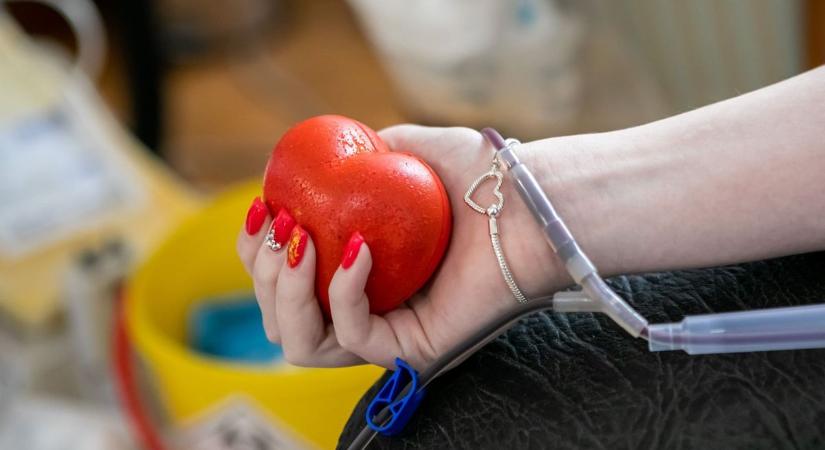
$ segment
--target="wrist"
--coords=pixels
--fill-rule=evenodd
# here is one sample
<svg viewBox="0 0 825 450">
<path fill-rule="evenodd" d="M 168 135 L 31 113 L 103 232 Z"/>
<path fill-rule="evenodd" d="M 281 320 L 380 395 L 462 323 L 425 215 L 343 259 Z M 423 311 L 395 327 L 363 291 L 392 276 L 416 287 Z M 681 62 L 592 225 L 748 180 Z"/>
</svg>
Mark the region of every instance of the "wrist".
<svg viewBox="0 0 825 450">
<path fill-rule="evenodd" d="M 610 160 L 617 154 L 616 137 L 613 133 L 603 133 L 546 139 L 523 144 L 517 151 L 520 159 L 534 175 L 553 204 L 558 213 L 581 247 L 603 275 L 619 273 L 625 265 L 621 257 L 623 253 L 618 247 L 623 240 L 616 233 L 623 228 L 615 222 L 621 218 L 610 214 L 612 201 L 611 190 L 606 186 L 611 182 L 609 170 L 615 164 Z M 517 276 L 522 269 L 525 290 L 532 295 L 547 295 L 573 283 L 562 262 L 549 246 L 540 227 L 513 187 L 509 182 L 510 196 L 517 205 L 512 208 L 519 224 L 519 251 L 522 258 L 529 263 L 515 269 Z"/>
</svg>

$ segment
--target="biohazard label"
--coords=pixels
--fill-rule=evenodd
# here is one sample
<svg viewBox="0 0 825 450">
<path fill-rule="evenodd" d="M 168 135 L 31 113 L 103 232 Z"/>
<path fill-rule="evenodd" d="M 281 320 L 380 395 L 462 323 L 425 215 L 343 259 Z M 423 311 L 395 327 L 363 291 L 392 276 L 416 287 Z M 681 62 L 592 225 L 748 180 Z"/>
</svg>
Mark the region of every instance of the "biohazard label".
<svg viewBox="0 0 825 450">
<path fill-rule="evenodd" d="M 242 397 L 236 397 L 216 407 L 197 419 L 175 436 L 176 448 L 181 449 L 214 450 L 315 450 L 313 446 L 299 437 L 285 425 L 256 406 L 253 401 Z"/>
</svg>

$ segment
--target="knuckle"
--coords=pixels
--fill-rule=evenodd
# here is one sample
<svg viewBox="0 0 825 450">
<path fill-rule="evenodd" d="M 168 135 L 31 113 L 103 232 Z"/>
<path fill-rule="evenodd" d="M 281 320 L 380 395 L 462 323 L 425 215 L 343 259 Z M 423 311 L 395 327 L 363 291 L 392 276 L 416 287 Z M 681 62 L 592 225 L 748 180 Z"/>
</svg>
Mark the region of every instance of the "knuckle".
<svg viewBox="0 0 825 450">
<path fill-rule="evenodd" d="M 267 264 L 263 264 L 259 263 L 254 263 L 251 269 L 253 279 L 262 283 L 262 284 L 266 284 L 274 282 L 276 274 L 275 271 L 270 269 Z"/>
<path fill-rule="evenodd" d="M 361 344 L 361 340 L 358 336 L 353 333 L 344 331 L 339 331 L 336 333 L 336 337 L 340 346 L 346 350 L 351 352 L 355 352 L 359 348 Z"/>
<path fill-rule="evenodd" d="M 351 308 L 356 306 L 362 301 L 363 291 L 359 292 L 353 292 L 357 289 L 352 284 L 352 283 L 342 277 L 334 277 L 328 289 L 328 298 L 329 296 L 331 306 L 335 305 L 341 308 Z"/>
<path fill-rule="evenodd" d="M 479 131 L 468 127 L 458 126 L 460 127 L 453 127 L 453 129 L 456 134 L 460 134 L 467 137 L 476 137 L 480 135 Z"/>
<path fill-rule="evenodd" d="M 281 339 L 279 331 L 275 328 L 271 327 L 266 327 L 265 329 L 265 333 L 268 340 L 270 342 L 274 344 L 280 344 L 280 339 Z"/>
<path fill-rule="evenodd" d="M 245 247 L 243 239 L 243 237 L 240 233 L 238 237 L 236 240 L 235 246 L 236 252 L 242 259 L 245 259 Z"/>
<path fill-rule="evenodd" d="M 311 359 L 307 354 L 292 347 L 283 346 L 283 354 L 284 358 L 289 364 L 297 366 L 311 366 Z"/>
<path fill-rule="evenodd" d="M 244 242 L 243 237 L 239 237 L 236 243 L 236 252 L 239 258 L 245 266 L 249 268 L 251 266 L 252 258 L 249 253 L 250 253 L 248 249 L 248 245 Z"/>
<path fill-rule="evenodd" d="M 466 141 L 477 139 L 481 137 L 481 133 L 477 130 L 470 128 L 457 126 L 459 127 L 451 127 L 444 130 L 445 137 L 450 137 L 456 139 L 460 139 Z"/>
</svg>

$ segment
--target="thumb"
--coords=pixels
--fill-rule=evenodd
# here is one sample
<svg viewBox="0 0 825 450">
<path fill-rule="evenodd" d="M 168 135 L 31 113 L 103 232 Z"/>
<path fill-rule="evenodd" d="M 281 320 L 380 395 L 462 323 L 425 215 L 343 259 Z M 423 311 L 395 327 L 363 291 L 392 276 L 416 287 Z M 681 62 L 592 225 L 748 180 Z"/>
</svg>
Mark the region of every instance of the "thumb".
<svg viewBox="0 0 825 450">
<path fill-rule="evenodd" d="M 434 139 L 439 133 L 439 128 L 430 127 L 412 124 L 401 124 L 388 127 L 377 132 L 378 136 L 388 145 L 391 150 L 399 152 L 411 152 L 421 156 L 421 150 L 431 147 L 428 143 Z"/>
<path fill-rule="evenodd" d="M 442 127 L 433 127 L 410 124 L 401 124 L 382 129 L 377 134 L 388 145 L 391 150 L 398 152 L 407 152 L 419 157 L 431 164 L 442 161 L 451 159 L 456 152 L 461 153 L 471 147 L 480 147 L 484 145 L 483 138 L 480 133 L 469 128 L 457 127 L 446 128 Z"/>
</svg>

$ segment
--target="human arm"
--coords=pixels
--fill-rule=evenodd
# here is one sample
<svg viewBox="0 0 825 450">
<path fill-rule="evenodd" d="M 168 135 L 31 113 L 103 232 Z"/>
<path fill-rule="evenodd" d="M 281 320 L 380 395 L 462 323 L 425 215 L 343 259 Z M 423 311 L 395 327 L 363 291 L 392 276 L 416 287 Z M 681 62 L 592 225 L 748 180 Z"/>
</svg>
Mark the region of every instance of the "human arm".
<svg viewBox="0 0 825 450">
<path fill-rule="evenodd" d="M 555 138 L 527 143 L 518 150 L 556 206 L 558 212 L 603 275 L 724 264 L 825 248 L 825 70 L 818 69 L 762 90 L 644 126 L 606 133 Z M 449 252 L 429 285 L 400 308 L 381 317 L 369 315 L 363 288 L 372 263 L 366 242 L 351 269 L 340 269 L 329 290 L 334 326 L 324 325 L 312 290 L 314 271 L 309 265 L 287 268 L 284 256 L 262 247 L 264 230 L 251 235 L 242 229 L 238 242 L 239 254 L 253 277 L 269 337 L 283 345 L 288 360 L 299 365 L 348 365 L 366 361 L 390 367 L 396 355 L 421 368 L 515 302 L 501 277 L 488 237 L 486 219 L 464 206 L 462 197 L 469 184 L 487 169 L 492 150 L 476 131 L 460 128 L 433 128 L 402 124 L 379 133 L 394 150 L 412 152 L 428 162 L 441 177 L 451 199 L 455 224 Z M 509 183 L 504 186 L 507 203 L 499 221 L 502 243 L 518 283 L 528 295 L 548 294 L 572 283 Z"/>
</svg>

